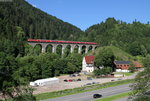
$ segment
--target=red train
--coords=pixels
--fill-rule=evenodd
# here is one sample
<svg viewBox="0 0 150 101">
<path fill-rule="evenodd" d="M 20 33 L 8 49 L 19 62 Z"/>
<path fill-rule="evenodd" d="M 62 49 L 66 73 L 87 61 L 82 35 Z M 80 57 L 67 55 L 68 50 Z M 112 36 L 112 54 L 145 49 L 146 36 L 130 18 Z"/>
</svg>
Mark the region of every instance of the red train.
<svg viewBox="0 0 150 101">
<path fill-rule="evenodd" d="M 37 42 L 50 43 L 65 43 L 78 44 L 88 44 L 97 45 L 97 43 L 93 42 L 83 42 L 71 41 L 67 41 L 53 40 L 49 40 L 35 39 L 29 39 L 26 41 L 31 42 Z"/>
</svg>

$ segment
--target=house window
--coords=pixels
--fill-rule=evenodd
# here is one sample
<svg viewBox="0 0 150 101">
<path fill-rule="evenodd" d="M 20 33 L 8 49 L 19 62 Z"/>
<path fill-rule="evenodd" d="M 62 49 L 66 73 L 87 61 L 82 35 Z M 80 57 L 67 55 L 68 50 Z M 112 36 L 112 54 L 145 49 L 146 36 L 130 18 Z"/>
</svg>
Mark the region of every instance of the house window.
<svg viewBox="0 0 150 101">
<path fill-rule="evenodd" d="M 94 65 L 92 64 L 87 64 L 87 67 L 92 67 Z"/>
</svg>

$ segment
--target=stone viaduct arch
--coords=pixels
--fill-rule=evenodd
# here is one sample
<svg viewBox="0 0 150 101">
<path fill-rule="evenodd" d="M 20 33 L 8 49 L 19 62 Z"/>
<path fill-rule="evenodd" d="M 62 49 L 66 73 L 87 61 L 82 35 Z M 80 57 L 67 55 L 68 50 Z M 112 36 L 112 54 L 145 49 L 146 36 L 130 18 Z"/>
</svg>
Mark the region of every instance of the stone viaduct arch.
<svg viewBox="0 0 150 101">
<path fill-rule="evenodd" d="M 88 52 L 90 48 L 93 52 L 98 45 L 97 43 L 91 42 L 84 42 L 70 41 L 64 41 L 50 40 L 35 39 L 28 39 L 27 42 L 28 40 L 28 44 L 29 44 L 33 47 L 35 47 L 37 44 L 42 46 L 42 50 L 40 51 L 45 52 L 46 52 L 47 47 L 50 46 L 52 47 L 52 53 L 56 53 L 56 50 L 58 46 L 62 46 L 61 54 L 63 55 L 66 47 L 69 45 L 70 45 L 70 53 L 73 53 L 76 47 L 77 49 L 78 47 L 78 53 L 80 53 L 81 55 L 82 49 L 84 46 L 85 48 L 85 53 L 89 53 Z"/>
<path fill-rule="evenodd" d="M 50 44 L 48 45 L 47 46 L 45 52 L 49 52 L 52 53 L 53 46 Z"/>
</svg>

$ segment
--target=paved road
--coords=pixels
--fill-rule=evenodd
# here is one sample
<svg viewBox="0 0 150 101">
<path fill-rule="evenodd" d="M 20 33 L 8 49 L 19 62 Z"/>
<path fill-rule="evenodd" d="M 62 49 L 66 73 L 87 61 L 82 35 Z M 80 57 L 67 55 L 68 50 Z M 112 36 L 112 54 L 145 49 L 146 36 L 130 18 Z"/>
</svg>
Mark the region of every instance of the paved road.
<svg viewBox="0 0 150 101">
<path fill-rule="evenodd" d="M 106 88 L 99 90 L 92 91 L 83 93 L 76 94 L 67 96 L 61 97 L 51 99 L 43 100 L 46 101 L 90 101 L 95 100 L 93 98 L 93 94 L 98 93 L 103 95 L 103 97 L 111 96 L 117 94 L 129 91 L 130 89 L 129 84 L 124 84 L 126 85 L 121 85 L 119 86 Z"/>
</svg>

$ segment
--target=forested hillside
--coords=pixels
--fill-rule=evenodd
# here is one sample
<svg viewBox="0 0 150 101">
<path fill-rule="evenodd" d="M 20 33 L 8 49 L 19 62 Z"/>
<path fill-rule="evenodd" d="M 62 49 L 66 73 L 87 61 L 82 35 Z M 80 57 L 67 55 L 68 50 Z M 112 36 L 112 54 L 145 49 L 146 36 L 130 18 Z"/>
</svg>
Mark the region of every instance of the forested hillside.
<svg viewBox="0 0 150 101">
<path fill-rule="evenodd" d="M 76 40 L 82 32 L 80 29 L 68 23 L 56 18 L 56 17 L 49 15 L 46 13 L 36 8 L 29 4 L 24 0 L 13 0 L 13 2 L 0 2 L 0 21 L 1 31 L 0 35 L 2 36 L 13 37 L 11 36 L 15 34 L 15 26 L 18 26 L 22 28 L 25 33 L 25 37 L 28 38 L 48 39 L 52 39 L 67 40 Z"/>
<path fill-rule="evenodd" d="M 102 46 L 114 46 L 118 47 L 131 54 L 135 56 L 139 55 L 146 56 L 146 54 L 150 53 L 150 24 L 144 24 L 134 20 L 132 24 L 120 21 L 115 20 L 117 19 L 112 18 L 108 18 L 105 22 L 102 22 L 98 24 L 92 26 L 85 31 L 85 37 L 87 37 L 83 39 L 86 41 L 95 41 L 99 43 L 101 47 Z"/>
</svg>

